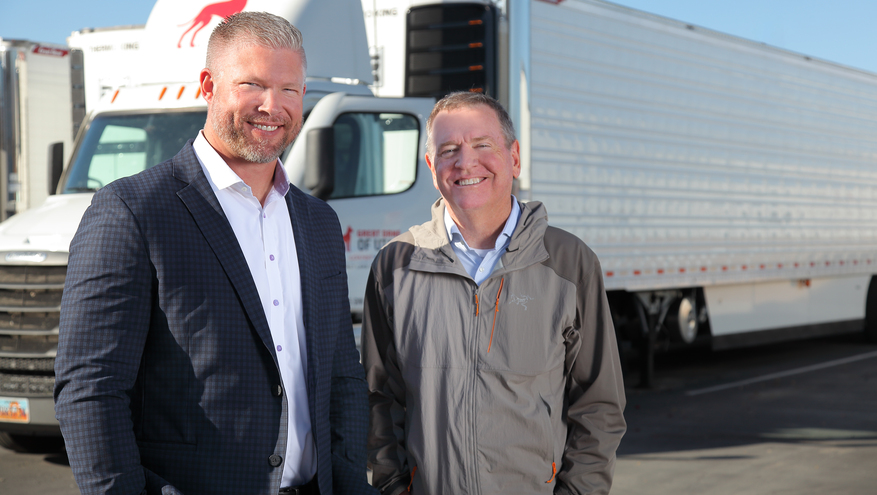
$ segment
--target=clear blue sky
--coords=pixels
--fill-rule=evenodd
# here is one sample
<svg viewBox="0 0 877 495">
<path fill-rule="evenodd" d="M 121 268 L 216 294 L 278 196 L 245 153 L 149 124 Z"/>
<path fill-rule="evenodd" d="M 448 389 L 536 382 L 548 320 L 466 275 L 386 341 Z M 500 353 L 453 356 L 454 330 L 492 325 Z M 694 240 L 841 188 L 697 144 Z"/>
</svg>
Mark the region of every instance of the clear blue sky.
<svg viewBox="0 0 877 495">
<path fill-rule="evenodd" d="M 616 0 L 619 4 L 824 59 L 877 73 L 877 0 Z M 36 41 L 64 43 L 70 32 L 88 27 L 104 27 L 145 23 L 155 0 L 0 0 L 0 37 L 29 39 Z"/>
</svg>

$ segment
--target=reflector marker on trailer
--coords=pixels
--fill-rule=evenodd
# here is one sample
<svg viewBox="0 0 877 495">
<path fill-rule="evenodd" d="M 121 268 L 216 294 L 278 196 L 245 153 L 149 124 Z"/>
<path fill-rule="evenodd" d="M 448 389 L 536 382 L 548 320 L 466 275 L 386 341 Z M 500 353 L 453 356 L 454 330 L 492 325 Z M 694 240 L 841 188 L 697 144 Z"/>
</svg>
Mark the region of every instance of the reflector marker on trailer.
<svg viewBox="0 0 877 495">
<path fill-rule="evenodd" d="M 185 89 L 185 86 L 181 86 L 177 96 L 178 101 L 180 99 Z"/>
<path fill-rule="evenodd" d="M 163 98 L 167 90 L 167 87 L 163 87 L 158 98 L 160 100 Z"/>
<path fill-rule="evenodd" d="M 111 98 L 111 103 L 114 103 L 119 94 L 120 89 L 117 89 L 114 94 L 112 100 Z"/>
<path fill-rule="evenodd" d="M 618 274 L 621 276 L 635 275 L 634 276 L 657 274 L 655 275 L 662 275 L 669 272 L 664 268 L 656 268 L 653 273 L 652 270 L 635 269 L 630 272 L 623 271 Z M 711 268 L 707 266 L 700 266 L 700 272 L 706 272 L 720 270 L 723 272 L 733 271 L 737 269 L 733 266 L 727 265 L 722 265 Z M 776 263 L 775 268 L 780 269 L 788 267 L 793 267 L 796 269 L 802 268 L 806 265 L 799 262 L 790 263 Z M 775 267 L 773 264 L 768 265 L 764 263 L 757 265 L 760 270 L 767 270 Z M 840 266 L 846 265 L 850 260 L 839 260 L 835 263 Z M 610 270 L 605 272 L 606 277 L 611 277 L 616 275 L 615 271 Z M 749 269 L 749 265 L 744 264 L 739 266 L 740 271 L 745 271 Z M 681 274 L 686 273 L 686 267 L 680 267 L 677 272 Z M 808 263 L 811 268 L 816 266 L 817 262 L 812 261 Z M 825 266 L 829 267 L 832 265 L 832 261 L 825 261 Z M 858 265 L 858 259 L 855 259 L 850 262 L 854 265 Z M 871 259 L 866 259 L 863 263 L 871 264 Z"/>
</svg>

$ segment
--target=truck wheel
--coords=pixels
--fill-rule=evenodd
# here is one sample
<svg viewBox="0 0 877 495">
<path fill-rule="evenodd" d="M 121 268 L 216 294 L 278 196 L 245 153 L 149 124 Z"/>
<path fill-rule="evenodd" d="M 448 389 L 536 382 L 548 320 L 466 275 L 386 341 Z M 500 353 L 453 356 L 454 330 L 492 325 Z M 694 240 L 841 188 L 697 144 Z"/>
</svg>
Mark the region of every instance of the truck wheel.
<svg viewBox="0 0 877 495">
<path fill-rule="evenodd" d="M 869 286 L 866 302 L 866 315 L 864 328 L 864 332 L 867 339 L 872 342 L 877 342 L 877 276 L 872 276 Z"/>
<path fill-rule="evenodd" d="M 683 297 L 673 303 L 669 309 L 665 322 L 669 337 L 672 341 L 690 344 L 694 341 L 699 329 L 697 310 L 693 297 Z"/>
<path fill-rule="evenodd" d="M 30 436 L 10 434 L 5 432 L 0 432 L 0 446 L 17 452 L 28 453 L 48 453 L 57 452 L 63 449 L 64 445 L 62 437 L 50 436 Z"/>
</svg>

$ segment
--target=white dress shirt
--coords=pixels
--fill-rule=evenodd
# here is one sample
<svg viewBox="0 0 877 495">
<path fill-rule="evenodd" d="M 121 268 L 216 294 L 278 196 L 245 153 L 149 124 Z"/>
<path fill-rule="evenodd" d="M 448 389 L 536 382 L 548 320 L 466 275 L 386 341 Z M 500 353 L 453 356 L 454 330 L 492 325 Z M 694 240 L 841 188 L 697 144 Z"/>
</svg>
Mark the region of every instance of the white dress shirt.
<svg viewBox="0 0 877 495">
<path fill-rule="evenodd" d="M 451 217 L 446 205 L 444 215 L 445 225 L 452 248 L 466 271 L 474 280 L 479 287 L 483 281 L 487 279 L 495 268 L 505 250 L 516 227 L 521 214 L 520 207 L 515 197 L 511 195 L 512 208 L 503 230 L 496 239 L 494 249 L 481 249 L 471 248 L 463 237 L 458 227 Z"/>
<path fill-rule="evenodd" d="M 307 354 L 303 317 L 300 274 L 289 211 L 284 197 L 291 185 L 279 159 L 275 168 L 274 183 L 263 207 L 247 185 L 225 162 L 206 140 L 202 131 L 193 143 L 194 150 L 204 172 L 235 234 L 253 277 L 272 336 L 284 389 L 289 407 L 287 448 L 284 463 L 281 487 L 306 484 L 316 474 L 316 457 L 308 405 L 307 384 Z"/>
</svg>

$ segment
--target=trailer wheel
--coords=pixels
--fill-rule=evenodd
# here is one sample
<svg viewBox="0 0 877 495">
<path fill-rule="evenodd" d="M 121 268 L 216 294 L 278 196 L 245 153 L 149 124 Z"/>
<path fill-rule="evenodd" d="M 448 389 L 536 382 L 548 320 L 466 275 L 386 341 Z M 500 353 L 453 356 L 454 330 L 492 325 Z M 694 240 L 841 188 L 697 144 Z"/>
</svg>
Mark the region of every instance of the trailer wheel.
<svg viewBox="0 0 877 495">
<path fill-rule="evenodd" d="M 697 335 L 699 329 L 698 316 L 695 300 L 691 297 L 687 296 L 679 299 L 672 304 L 665 320 L 665 326 L 672 341 L 688 344 L 693 343 Z"/>
<path fill-rule="evenodd" d="M 0 446 L 16 452 L 27 453 L 50 453 L 60 451 L 64 446 L 63 438 L 58 436 L 33 436 L 10 434 L 6 432 L 0 432 Z"/>
<path fill-rule="evenodd" d="M 866 302 L 866 314 L 864 332 L 867 339 L 872 342 L 877 342 L 877 276 L 872 276 L 869 286 Z"/>
</svg>

